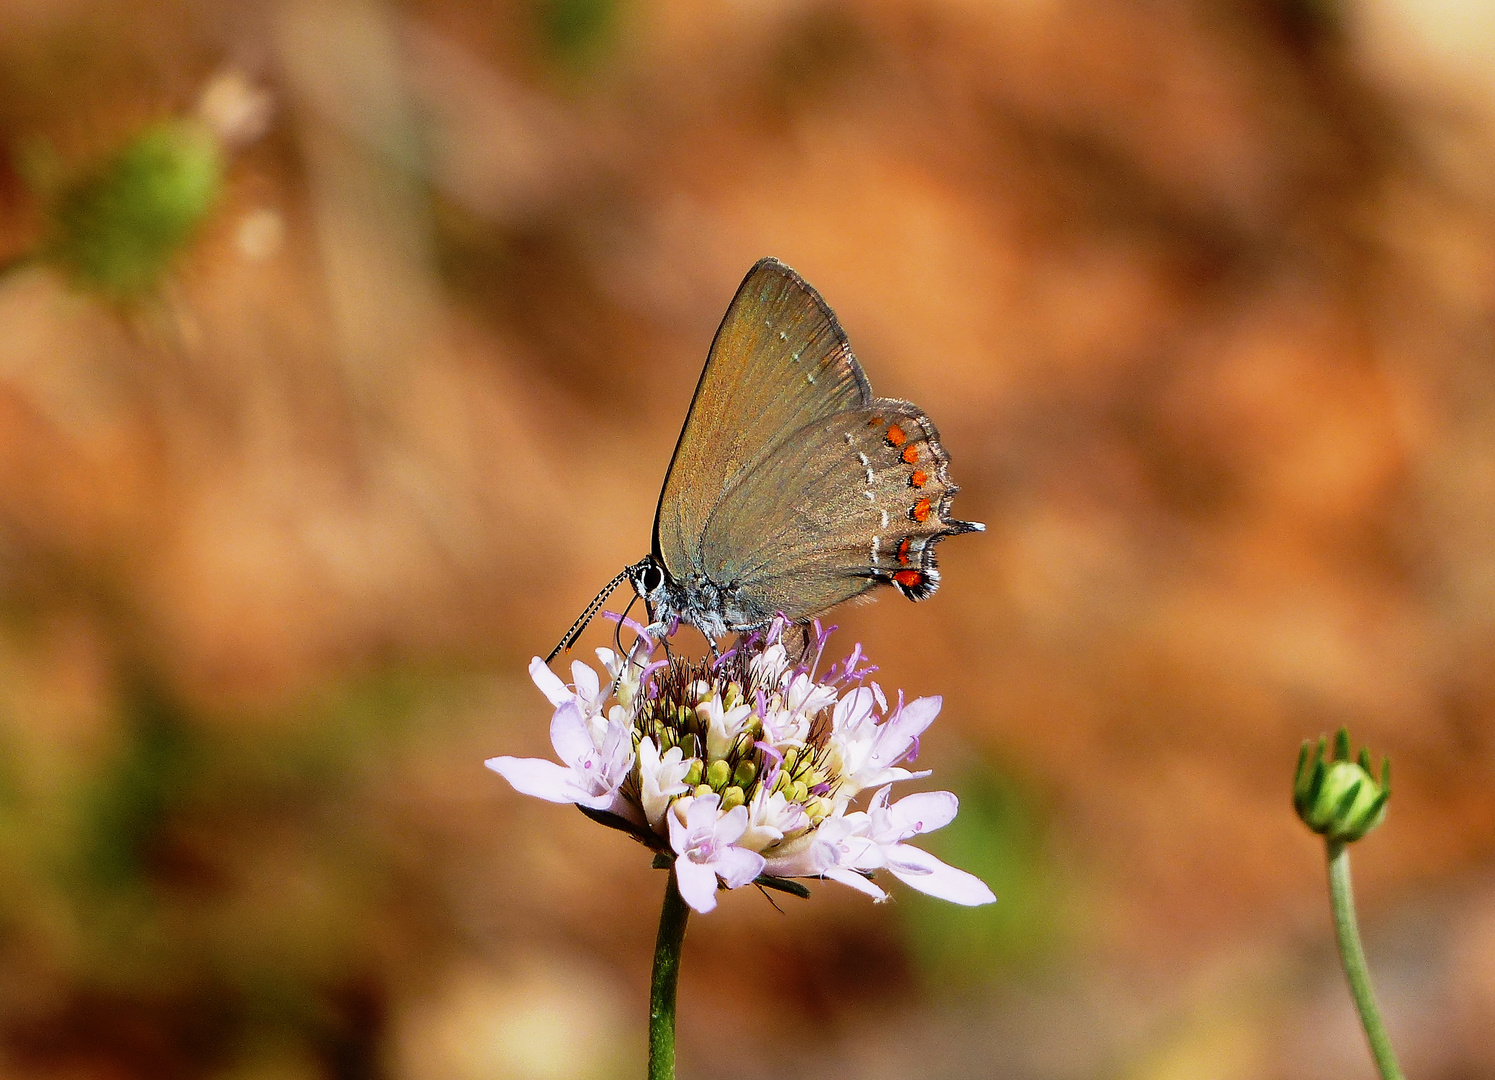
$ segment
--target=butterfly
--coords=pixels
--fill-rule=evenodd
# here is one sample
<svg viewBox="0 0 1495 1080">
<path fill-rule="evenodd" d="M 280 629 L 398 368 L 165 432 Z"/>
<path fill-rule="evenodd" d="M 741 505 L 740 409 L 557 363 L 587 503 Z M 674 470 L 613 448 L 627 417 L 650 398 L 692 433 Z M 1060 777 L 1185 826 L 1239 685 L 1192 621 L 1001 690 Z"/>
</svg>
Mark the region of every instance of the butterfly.
<svg viewBox="0 0 1495 1080">
<path fill-rule="evenodd" d="M 948 477 L 948 458 L 934 425 L 922 410 L 907 401 L 876 397 L 832 310 L 812 287 L 784 263 L 765 257 L 743 279 L 714 338 L 661 490 L 650 553 L 618 574 L 578 618 L 546 662 L 571 645 L 625 578 L 645 602 L 655 634 L 679 623 L 694 625 L 712 642 L 726 633 L 761 629 L 781 614 L 793 623 L 804 623 L 839 604 L 887 584 L 916 602 L 932 595 L 940 583 L 934 545 L 946 536 L 985 530 L 983 524 L 951 518 L 950 505 L 959 488 Z"/>
</svg>

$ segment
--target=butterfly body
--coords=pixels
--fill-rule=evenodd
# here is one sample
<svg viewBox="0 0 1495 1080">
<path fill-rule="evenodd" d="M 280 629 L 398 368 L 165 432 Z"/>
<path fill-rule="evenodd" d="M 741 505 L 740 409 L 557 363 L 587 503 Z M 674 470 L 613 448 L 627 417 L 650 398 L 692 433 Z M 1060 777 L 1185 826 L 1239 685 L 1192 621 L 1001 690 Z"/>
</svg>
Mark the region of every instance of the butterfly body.
<svg viewBox="0 0 1495 1080">
<path fill-rule="evenodd" d="M 819 294 L 784 264 L 767 258 L 754 266 L 739 288 L 715 337 L 660 494 L 651 554 L 624 570 L 573 626 L 557 650 L 568 646 L 614 586 L 625 576 L 648 606 L 655 630 L 680 622 L 696 626 L 709 639 L 760 628 L 780 614 L 801 623 L 881 585 L 891 585 L 912 600 L 925 599 L 939 587 L 934 545 L 945 536 L 985 529 L 981 524 L 954 519 L 948 512 L 958 488 L 948 477 L 948 459 L 932 420 L 906 400 L 876 398 L 834 315 Z"/>
</svg>

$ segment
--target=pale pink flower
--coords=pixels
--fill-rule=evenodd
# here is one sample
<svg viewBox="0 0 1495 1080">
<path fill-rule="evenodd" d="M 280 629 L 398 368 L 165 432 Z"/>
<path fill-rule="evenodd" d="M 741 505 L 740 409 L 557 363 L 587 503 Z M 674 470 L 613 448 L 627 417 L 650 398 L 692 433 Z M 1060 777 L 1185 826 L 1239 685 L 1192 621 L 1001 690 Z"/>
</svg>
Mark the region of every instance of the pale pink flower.
<svg viewBox="0 0 1495 1080">
<path fill-rule="evenodd" d="M 792 890 L 785 877 L 835 880 L 882 900 L 887 896 L 869 877 L 883 868 L 918 890 L 968 905 L 992 901 L 986 885 L 905 842 L 948 823 L 955 815 L 956 797 L 944 792 L 923 793 L 890 804 L 889 783 L 929 775 L 904 767 L 943 705 L 936 695 L 905 703 L 901 694 L 891 709 L 858 645 L 846 659 L 816 674 L 829 634 L 818 626 L 808 661 L 792 663 L 780 638 L 785 625 L 777 620 L 766 633 L 745 635 L 728 653 L 713 661 L 651 660 L 656 641 L 642 635 L 626 656 L 598 649 L 605 678 L 584 663 L 571 664 L 569 685 L 536 658 L 529 667 L 533 679 L 555 708 L 551 737 L 562 763 L 505 757 L 487 762 L 522 792 L 557 802 L 573 802 L 603 823 L 625 830 L 658 854 L 672 856 L 681 895 L 698 912 L 713 909 L 718 881 L 732 889 L 751 882 Z M 880 787 L 864 812 L 853 808 L 859 792 Z"/>
<path fill-rule="evenodd" d="M 681 800 L 667 818 L 671 845 L 676 854 L 675 871 L 680 894 L 695 911 L 705 913 L 715 909 L 718 877 L 727 889 L 734 889 L 750 883 L 764 870 L 764 856 L 735 845 L 748 827 L 748 810 L 740 805 L 726 812 L 720 810 L 720 797 L 713 793 Z"/>
<path fill-rule="evenodd" d="M 843 871 L 872 871 L 883 867 L 909 886 L 927 894 L 969 907 L 994 902 L 996 896 L 975 876 L 948 865 L 928 853 L 903 841 L 939 829 L 955 818 L 959 802 L 953 793 L 941 791 L 911 794 L 889 805 L 891 786 L 884 786 L 874 795 L 866 813 L 846 816 L 851 828 L 838 845 L 837 871 L 825 875 L 854 886 Z"/>
<path fill-rule="evenodd" d="M 608 723 L 600 745 L 594 738 L 592 728 L 575 700 L 567 700 L 556 709 L 551 722 L 551 742 L 564 765 L 544 759 L 498 757 L 487 760 L 484 764 L 506 778 L 518 792 L 558 803 L 572 803 L 596 810 L 611 810 L 619 798 L 619 790 L 633 768 L 634 756 L 631 727 L 623 723 Z"/>
</svg>

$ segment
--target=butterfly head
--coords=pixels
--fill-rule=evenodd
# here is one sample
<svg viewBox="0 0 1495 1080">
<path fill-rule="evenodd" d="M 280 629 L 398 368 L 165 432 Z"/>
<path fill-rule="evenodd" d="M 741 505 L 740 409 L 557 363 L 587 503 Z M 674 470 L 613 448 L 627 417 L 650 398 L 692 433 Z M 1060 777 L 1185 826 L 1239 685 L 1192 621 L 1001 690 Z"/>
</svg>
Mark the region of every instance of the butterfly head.
<svg viewBox="0 0 1495 1080">
<path fill-rule="evenodd" d="M 653 610 L 658 609 L 664 602 L 667 606 L 667 573 L 652 553 L 629 567 L 626 572 L 629 580 L 638 596 Z"/>
</svg>

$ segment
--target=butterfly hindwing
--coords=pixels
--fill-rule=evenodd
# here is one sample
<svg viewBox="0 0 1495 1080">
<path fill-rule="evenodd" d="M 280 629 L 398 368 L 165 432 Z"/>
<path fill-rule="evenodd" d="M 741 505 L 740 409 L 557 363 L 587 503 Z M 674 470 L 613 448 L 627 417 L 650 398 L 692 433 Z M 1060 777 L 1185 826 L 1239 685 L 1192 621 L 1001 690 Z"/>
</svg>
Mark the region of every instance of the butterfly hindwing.
<svg viewBox="0 0 1495 1080">
<path fill-rule="evenodd" d="M 922 599 L 937 589 L 939 579 L 933 545 L 942 537 L 981 528 L 947 516 L 957 488 L 948 478 L 948 461 L 933 423 L 915 405 L 891 399 L 879 399 L 816 421 L 793 433 L 753 470 L 742 475 L 710 515 L 702 538 L 703 570 L 713 581 L 735 584 L 734 601 L 745 623 L 765 621 L 780 611 L 792 619 L 809 618 L 881 584 L 892 584 L 911 599 Z"/>
<path fill-rule="evenodd" d="M 774 454 L 780 445 L 813 422 L 869 402 L 872 392 L 833 313 L 817 293 L 785 264 L 766 258 L 753 267 L 742 282 L 716 334 L 666 477 L 656 514 L 654 548 L 669 573 L 677 579 L 702 572 L 702 541 L 707 521 L 727 492 Z"/>
</svg>

